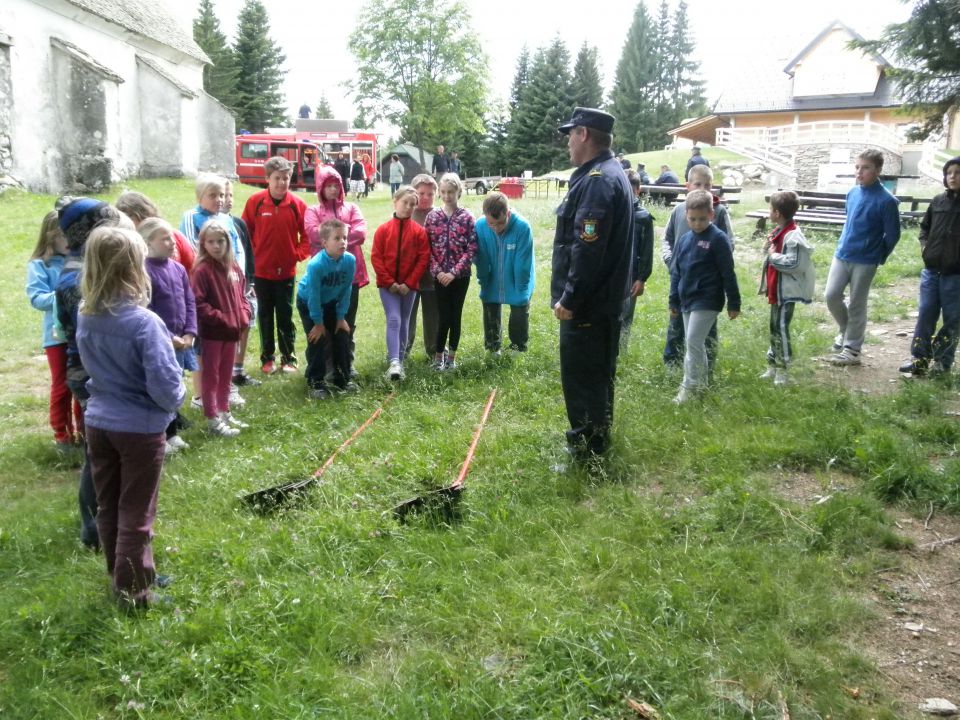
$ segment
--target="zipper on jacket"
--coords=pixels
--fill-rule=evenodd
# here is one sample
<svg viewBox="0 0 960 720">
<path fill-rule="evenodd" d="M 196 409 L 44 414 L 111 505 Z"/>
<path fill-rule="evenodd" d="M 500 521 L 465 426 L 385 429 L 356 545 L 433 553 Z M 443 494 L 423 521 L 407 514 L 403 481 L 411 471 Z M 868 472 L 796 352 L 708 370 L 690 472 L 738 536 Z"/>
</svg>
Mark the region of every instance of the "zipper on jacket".
<svg viewBox="0 0 960 720">
<path fill-rule="evenodd" d="M 397 243 L 397 255 L 396 264 L 395 279 L 399 285 L 401 260 L 401 245 L 404 222 L 403 220 L 398 218 L 399 225 Z"/>
</svg>

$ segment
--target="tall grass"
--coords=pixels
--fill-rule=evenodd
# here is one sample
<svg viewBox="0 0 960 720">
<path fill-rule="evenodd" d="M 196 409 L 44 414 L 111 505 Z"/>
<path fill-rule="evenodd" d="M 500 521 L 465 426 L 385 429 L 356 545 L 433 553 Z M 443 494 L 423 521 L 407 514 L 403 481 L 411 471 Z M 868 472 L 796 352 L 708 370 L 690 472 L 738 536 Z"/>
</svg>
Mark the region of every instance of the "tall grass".
<svg viewBox="0 0 960 720">
<path fill-rule="evenodd" d="M 779 390 L 756 381 L 766 347 L 766 306 L 753 295 L 759 244 L 738 207 L 738 270 L 745 301 L 743 318 L 722 324 L 717 383 L 703 402 L 677 409 L 669 402 L 680 379 L 659 362 L 666 317 L 666 273 L 659 261 L 639 306 L 631 341 L 620 360 L 613 456 L 602 474 L 591 476 L 567 464 L 562 448 L 565 419 L 558 378 L 556 328 L 547 304 L 554 200 L 521 200 L 514 206 L 534 225 L 539 285 L 533 303 L 530 352 L 519 358 L 488 359 L 482 349 L 479 302 L 471 289 L 456 375 L 428 371 L 420 341 L 407 378 L 380 418 L 340 458 L 303 502 L 268 516 L 249 512 L 237 500 L 244 492 L 309 475 L 385 397 L 383 315 L 372 287 L 362 291 L 357 333 L 361 393 L 320 403 L 306 401 L 303 377 L 273 377 L 245 392 L 250 429 L 231 441 L 186 431 L 190 450 L 167 461 L 154 546 L 160 571 L 175 575 L 171 601 L 142 617 L 121 616 L 110 601 L 101 558 L 82 551 L 77 540 L 75 469 L 57 459 L 45 423 L 46 368 L 38 354 L 40 319 L 22 296 L 26 258 L 50 198 L 9 192 L 0 198 L 8 261 L 0 267 L 0 443 L 0 716 L 30 718 L 625 717 L 625 696 L 647 700 L 669 718 L 770 717 L 782 693 L 796 718 L 902 718 L 907 711 L 883 691 L 883 678 L 855 648 L 857 633 L 875 617 L 861 590 L 886 552 L 901 545 L 884 511 L 883 502 L 929 502 L 960 509 L 955 427 L 942 419 L 945 385 L 912 385 L 887 398 L 864 397 L 815 383 L 812 360 L 831 339 L 807 307 L 796 313 L 797 385 Z M 399 525 L 389 510 L 404 498 L 454 478 L 491 386 L 501 390 L 455 515 L 422 514 Z M 842 470 L 847 488 L 820 506 L 797 505 L 778 493 L 777 478 L 795 471 L 829 479 Z M 144 181 L 131 184 L 155 199 L 171 222 L 193 202 L 189 181 Z M 914 236 L 907 235 L 888 267 L 888 284 L 917 272 Z M 382 191 L 361 203 L 371 229 L 389 216 L 390 204 Z M 820 280 L 828 265 L 833 239 L 816 239 Z M 853 701 L 843 686 L 878 687 L 878 691 Z M 259 348 L 253 346 L 247 363 L 253 373 Z M 480 199 L 470 195 L 465 204 L 477 213 Z M 238 207 L 253 189 L 238 187 Z"/>
</svg>

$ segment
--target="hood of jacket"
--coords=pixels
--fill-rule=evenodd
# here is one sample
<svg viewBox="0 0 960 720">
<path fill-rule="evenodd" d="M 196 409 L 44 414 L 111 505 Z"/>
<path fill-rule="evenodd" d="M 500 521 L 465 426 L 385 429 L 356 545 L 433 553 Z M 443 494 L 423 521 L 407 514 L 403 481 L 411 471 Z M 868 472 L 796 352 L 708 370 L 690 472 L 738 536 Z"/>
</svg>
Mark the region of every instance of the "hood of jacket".
<svg viewBox="0 0 960 720">
<path fill-rule="evenodd" d="M 952 158 L 945 163 L 943 167 L 943 184 L 945 188 L 949 189 L 947 185 L 946 178 L 947 172 L 949 168 L 953 165 L 960 165 L 960 156 Z"/>
<path fill-rule="evenodd" d="M 316 189 L 319 203 L 322 205 L 328 205 L 323 196 L 323 189 L 327 184 L 336 183 L 338 190 L 338 196 L 334 203 L 337 207 L 343 204 L 345 196 L 342 179 L 339 173 L 334 167 L 327 165 L 322 165 L 317 170 L 317 176 Z"/>
</svg>

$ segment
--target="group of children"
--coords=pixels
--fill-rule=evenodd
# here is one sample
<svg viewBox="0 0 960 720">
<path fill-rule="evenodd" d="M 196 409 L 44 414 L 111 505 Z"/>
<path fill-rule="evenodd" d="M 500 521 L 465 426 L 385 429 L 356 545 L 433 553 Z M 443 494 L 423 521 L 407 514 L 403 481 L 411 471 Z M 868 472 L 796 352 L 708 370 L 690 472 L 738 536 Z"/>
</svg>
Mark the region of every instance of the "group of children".
<svg viewBox="0 0 960 720">
<path fill-rule="evenodd" d="M 257 383 L 242 369 L 247 335 L 253 325 L 260 327 L 262 372 L 277 372 L 273 332 L 275 321 L 283 371 L 297 370 L 292 322 L 293 286 L 298 261 L 310 258 L 298 287 L 296 305 L 307 339 L 307 383 L 312 398 L 329 396 L 328 376 L 336 390 L 353 391 L 354 334 L 360 289 L 369 282 L 362 250 L 367 226 L 358 207 L 347 202 L 340 174 L 329 168 L 318 169 L 317 205 L 309 208 L 288 190 L 291 167 L 284 158 L 271 158 L 264 167 L 268 188 L 249 197 L 242 218 L 231 217 L 232 188 L 228 180 L 203 174 L 196 182 L 197 206 L 183 215 L 180 233 L 159 217 L 155 204 L 138 192 L 123 193 L 114 207 L 88 198 L 62 198 L 44 220 L 28 269 L 27 290 L 32 306 L 44 312 L 43 345 L 51 371 L 50 422 L 58 448 L 68 448 L 86 437 L 80 492 L 83 543 L 103 549 L 117 596 L 136 607 L 149 603 L 157 582 L 149 542 L 164 455 L 187 446 L 180 438 L 183 370 L 193 371 L 209 433 L 231 437 L 248 425 L 233 415 L 230 406 L 242 402 L 235 385 Z M 417 301 L 422 299 L 425 346 L 436 370 L 455 369 L 463 306 L 475 264 L 483 309 L 484 346 L 493 354 L 501 352 L 501 306 L 510 305 L 508 335 L 512 351 L 526 351 L 529 333 L 529 305 L 534 287 L 533 239 L 530 227 L 499 192 L 487 194 L 479 221 L 459 204 L 464 187 L 456 174 L 443 175 L 439 184 L 442 207 L 432 207 L 438 184 L 426 173 L 393 193 L 393 216 L 375 230 L 371 258 L 386 319 L 387 378 L 399 381 L 415 335 Z M 679 345 L 684 345 L 683 380 L 674 402 L 685 403 L 707 387 L 715 353 L 716 319 L 725 306 L 731 320 L 739 315 L 741 302 L 733 261 L 733 236 L 726 210 L 710 192 L 712 172 L 700 164 L 691 169 L 686 199 L 671 212 L 662 254 L 670 269 L 670 316 L 664 360 L 677 363 Z M 891 223 L 890 195 L 878 181 L 883 156 L 867 150 L 857 158 L 857 185 L 847 197 L 848 216 L 827 281 L 827 303 L 841 330 L 831 362 L 840 366 L 859 363 L 870 280 L 899 240 L 899 223 Z M 960 223 L 960 157 L 944 166 L 945 193 L 934 199 L 920 227 L 924 267 L 912 360 L 900 370 L 917 375 L 951 369 L 960 329 Z M 768 368 L 761 376 L 785 385 L 791 357 L 790 327 L 796 303 L 813 300 L 812 248 L 792 219 L 800 207 L 796 193 L 781 190 L 770 197 L 769 218 L 777 225 L 765 242 L 760 291 L 770 304 Z M 651 269 L 653 218 L 639 203 L 639 182 L 631 178 L 637 198 L 633 280 L 623 318 L 627 327 Z M 944 326 L 933 336 L 941 311 Z"/>
</svg>

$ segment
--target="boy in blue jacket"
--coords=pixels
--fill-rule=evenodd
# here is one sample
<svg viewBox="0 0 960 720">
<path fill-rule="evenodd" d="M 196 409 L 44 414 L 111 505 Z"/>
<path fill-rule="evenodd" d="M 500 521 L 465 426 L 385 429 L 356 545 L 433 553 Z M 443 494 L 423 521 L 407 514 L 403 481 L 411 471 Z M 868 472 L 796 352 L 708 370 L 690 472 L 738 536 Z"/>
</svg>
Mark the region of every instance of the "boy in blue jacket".
<svg viewBox="0 0 960 720">
<path fill-rule="evenodd" d="M 346 251 L 348 226 L 339 220 L 330 219 L 320 225 L 319 233 L 323 249 L 310 260 L 298 287 L 296 304 L 308 342 L 306 353 L 307 361 L 306 378 L 311 399 L 324 399 L 329 397 L 325 376 L 328 355 L 332 349 L 334 387 L 342 391 L 351 391 L 357 388 L 350 380 L 350 354 L 349 350 L 350 328 L 345 318 L 349 309 L 356 264 L 355 257 Z"/>
<path fill-rule="evenodd" d="M 735 273 L 732 251 L 726 235 L 713 224 L 714 213 L 712 195 L 704 190 L 695 190 L 688 193 L 685 203 L 686 220 L 690 230 L 682 236 L 675 246 L 671 268 L 671 279 L 669 305 L 671 317 L 678 317 L 682 312 L 686 341 L 684 364 L 684 378 L 674 402 L 678 404 L 686 402 L 708 386 L 708 365 L 706 347 L 707 334 L 723 308 L 725 295 L 728 308 L 728 317 L 732 320 L 739 316 L 741 299 Z"/>
<path fill-rule="evenodd" d="M 483 216 L 475 225 L 478 247 L 474 260 L 476 266 L 482 304 L 485 348 L 496 356 L 500 354 L 502 332 L 501 327 L 501 304 L 510 305 L 508 325 L 509 349 L 515 352 L 526 352 L 529 335 L 529 304 L 535 285 L 535 279 L 532 230 L 526 220 L 509 208 L 507 197 L 499 192 L 491 192 L 485 198 L 482 206 Z"/>
<path fill-rule="evenodd" d="M 837 323 L 839 332 L 834 341 L 833 354 L 828 359 L 831 364 L 839 366 L 861 365 L 861 347 L 866 334 L 868 297 L 871 284 L 879 266 L 883 264 L 893 251 L 900 237 L 898 201 L 880 182 L 879 175 L 883 166 L 883 155 L 879 150 L 869 149 L 859 155 L 855 166 L 857 185 L 848 192 L 846 199 L 846 219 L 826 281 L 825 298 L 829 311 Z M 845 302 L 844 293 L 849 285 L 849 297 Z"/>
</svg>

